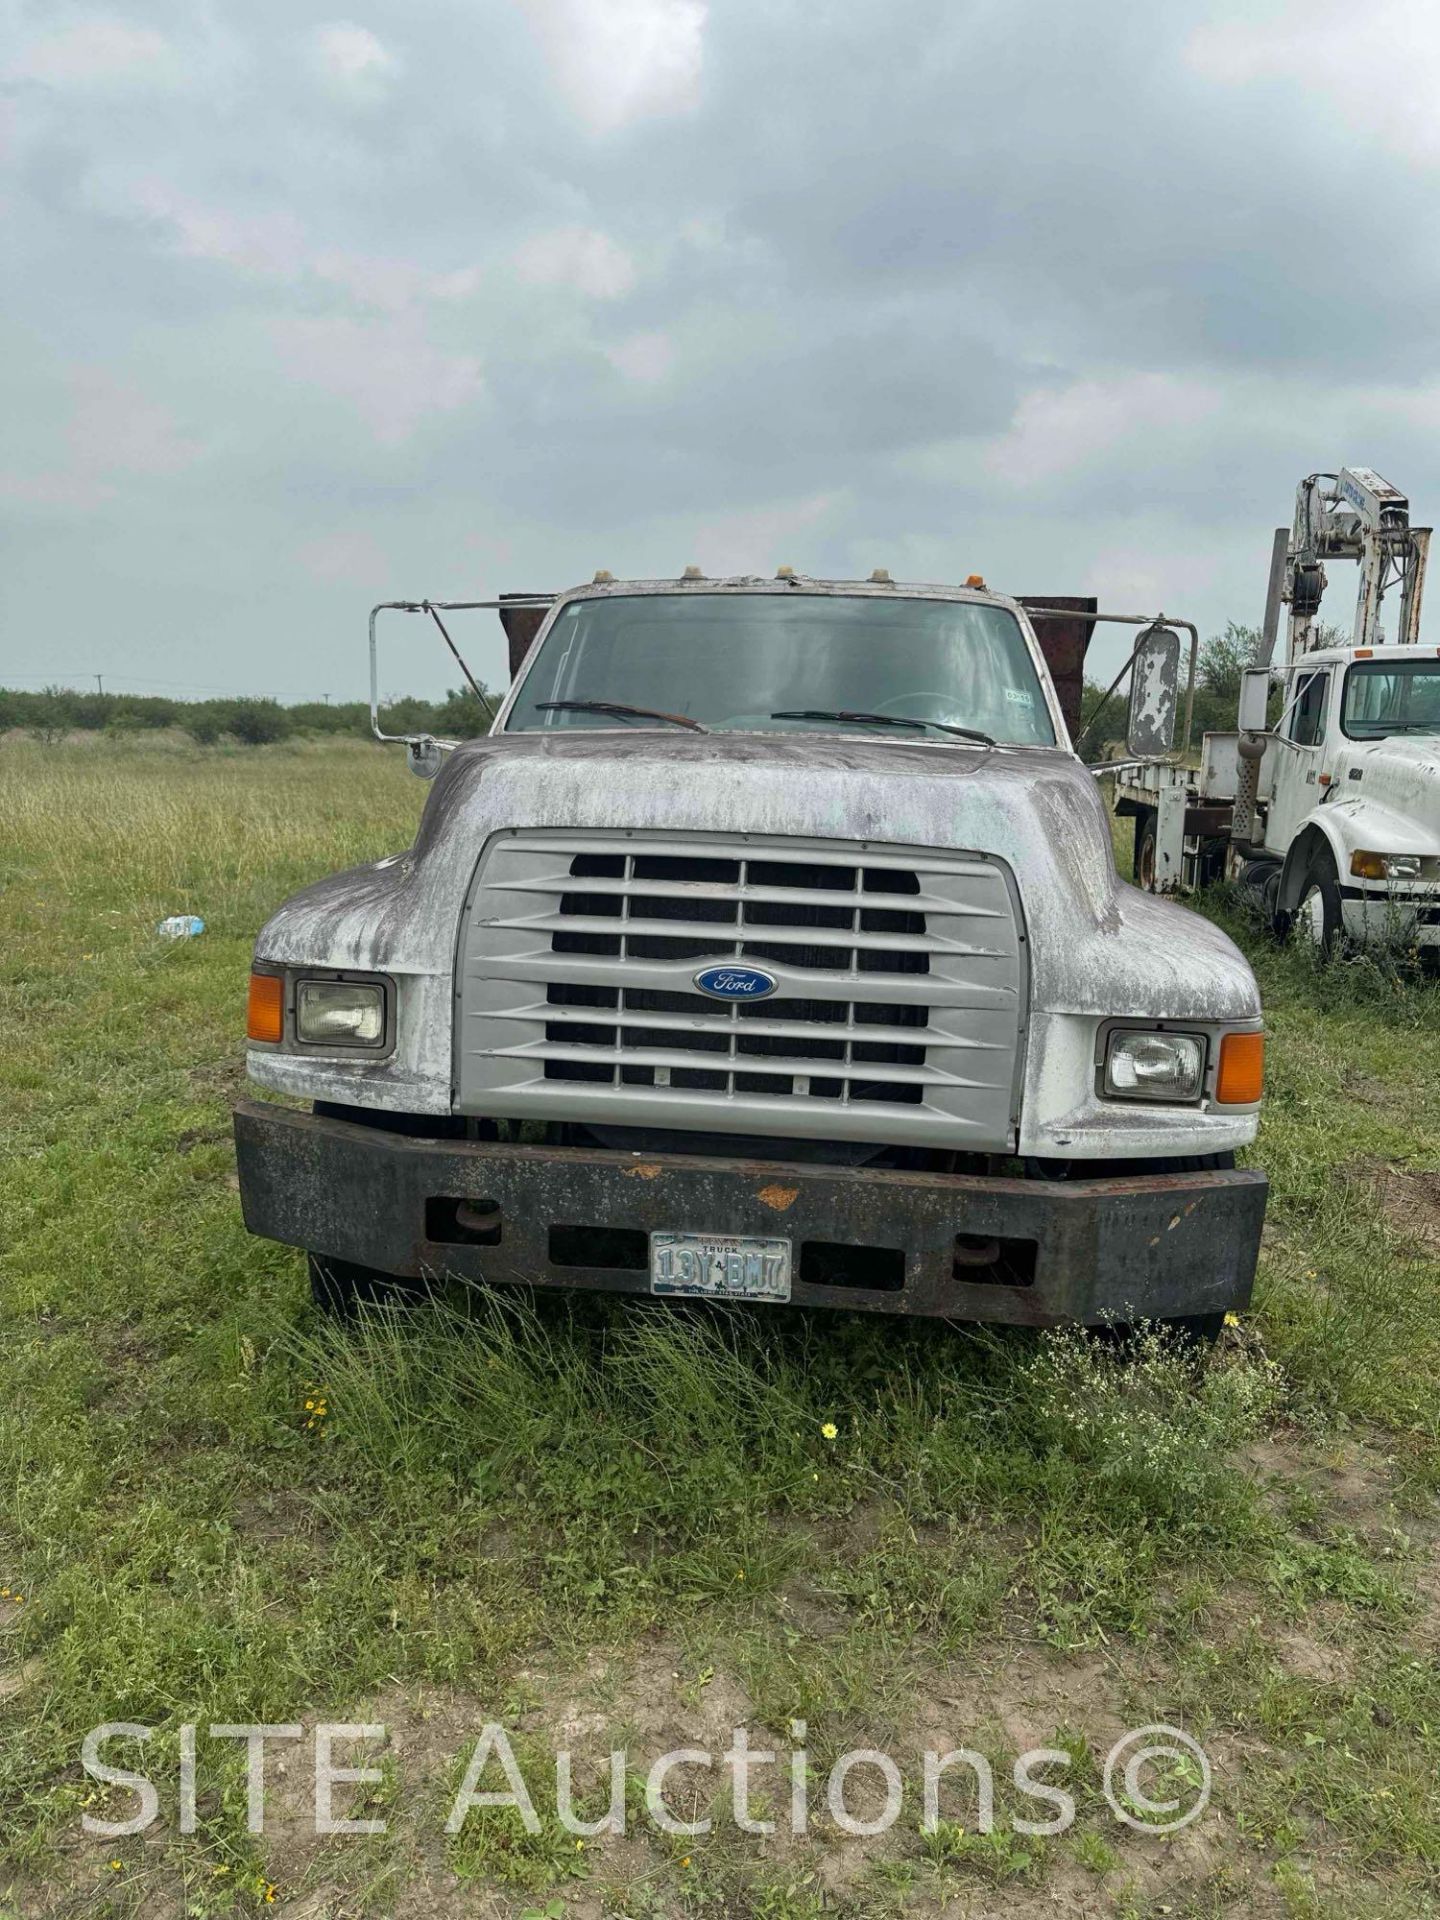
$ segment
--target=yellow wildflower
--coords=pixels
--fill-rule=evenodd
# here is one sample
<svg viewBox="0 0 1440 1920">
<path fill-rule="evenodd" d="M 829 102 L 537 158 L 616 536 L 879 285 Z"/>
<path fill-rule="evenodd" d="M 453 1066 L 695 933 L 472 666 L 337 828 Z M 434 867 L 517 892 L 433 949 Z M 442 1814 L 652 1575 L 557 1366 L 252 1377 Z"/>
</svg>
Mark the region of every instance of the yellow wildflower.
<svg viewBox="0 0 1440 1920">
<path fill-rule="evenodd" d="M 821 1430 L 822 1437 L 828 1441 L 834 1441 L 838 1436 L 838 1426 L 832 1421 L 827 1421 L 822 1425 Z"/>
</svg>

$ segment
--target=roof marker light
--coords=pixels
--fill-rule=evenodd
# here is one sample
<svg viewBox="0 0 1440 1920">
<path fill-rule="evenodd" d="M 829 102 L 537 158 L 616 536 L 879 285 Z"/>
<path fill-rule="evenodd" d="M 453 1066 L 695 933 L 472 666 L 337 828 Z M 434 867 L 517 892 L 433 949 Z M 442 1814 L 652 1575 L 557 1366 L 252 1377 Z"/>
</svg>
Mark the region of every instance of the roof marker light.
<svg viewBox="0 0 1440 1920">
<path fill-rule="evenodd" d="M 601 569 L 594 574 L 592 584 L 600 585 L 614 583 L 614 574 L 607 570 Z"/>
<path fill-rule="evenodd" d="M 893 584 L 889 570 L 884 568 L 875 568 L 869 577 L 871 583 L 882 584 Z"/>
<path fill-rule="evenodd" d="M 689 564 L 684 567 L 681 578 L 688 580 L 699 580 L 705 577 L 700 567 L 694 564 Z"/>
<path fill-rule="evenodd" d="M 777 568 L 775 578 L 778 579 L 793 580 L 795 577 L 795 570 L 792 566 L 782 565 Z"/>
<path fill-rule="evenodd" d="M 986 591 L 986 584 L 983 576 L 973 573 L 966 577 L 965 584 L 966 588 Z"/>
</svg>

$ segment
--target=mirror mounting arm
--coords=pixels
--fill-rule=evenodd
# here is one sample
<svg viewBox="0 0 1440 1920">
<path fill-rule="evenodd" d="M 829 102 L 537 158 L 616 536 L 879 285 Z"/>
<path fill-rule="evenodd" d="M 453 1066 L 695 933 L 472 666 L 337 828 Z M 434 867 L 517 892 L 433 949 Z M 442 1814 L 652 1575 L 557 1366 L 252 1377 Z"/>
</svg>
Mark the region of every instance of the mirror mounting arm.
<svg viewBox="0 0 1440 1920">
<path fill-rule="evenodd" d="M 501 608 L 530 607 L 549 609 L 554 603 L 554 595 L 539 595 L 531 597 L 516 596 L 473 602 L 433 602 L 429 600 L 384 602 L 372 607 L 369 617 L 370 715 L 373 736 L 383 743 L 400 743 L 420 750 L 418 757 L 428 765 L 430 750 L 451 751 L 457 743 L 422 734 L 389 734 L 381 728 L 378 670 L 377 627 L 379 614 L 389 611 L 428 615 L 434 622 L 493 725 L 496 715 L 455 645 L 439 616 L 441 611 L 497 610 Z M 417 756 L 412 754 L 412 766 Z"/>
<path fill-rule="evenodd" d="M 1181 753 L 1188 750 L 1192 735 L 1199 641 L 1198 629 L 1193 622 L 1168 617 L 1161 612 L 1153 616 L 1097 612 L 1083 615 L 1087 621 L 1102 622 L 1141 628 L 1135 646 L 1091 716 L 1082 727 L 1072 746 L 1077 753 L 1126 677 L 1132 671 L 1150 633 L 1158 629 L 1179 628 L 1189 636 L 1189 650 L 1184 717 L 1180 746 Z M 1045 618 L 1076 618 L 1073 613 L 1026 605 L 1025 614 L 1032 621 Z M 1165 759 L 1164 754 L 1137 756 L 1144 759 Z"/>
</svg>

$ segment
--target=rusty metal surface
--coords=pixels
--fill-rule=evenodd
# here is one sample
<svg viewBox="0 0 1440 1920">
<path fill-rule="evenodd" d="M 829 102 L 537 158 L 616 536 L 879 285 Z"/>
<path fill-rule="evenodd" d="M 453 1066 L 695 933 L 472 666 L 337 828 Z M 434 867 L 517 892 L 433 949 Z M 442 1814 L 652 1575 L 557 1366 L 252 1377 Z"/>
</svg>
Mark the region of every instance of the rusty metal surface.
<svg viewBox="0 0 1440 1920">
<path fill-rule="evenodd" d="M 1267 1191 L 1264 1175 L 1248 1172 L 1192 1173 L 1084 1181 L 1039 1181 L 420 1139 L 254 1102 L 241 1102 L 234 1112 L 242 1203 L 251 1232 L 404 1277 L 451 1272 L 474 1281 L 649 1293 L 644 1266 L 555 1265 L 549 1229 L 579 1229 L 599 1251 L 602 1234 L 677 1231 L 789 1237 L 795 1250 L 794 1304 L 1035 1325 L 1208 1313 L 1242 1308 L 1249 1300 Z M 904 1283 L 896 1290 L 808 1283 L 801 1276 L 807 1242 L 899 1250 Z M 1034 1275 L 1029 1285 L 977 1281 L 974 1255 L 991 1238 L 1035 1243 Z M 499 1244 L 465 1243 L 468 1220 Z"/>
<path fill-rule="evenodd" d="M 1098 602 L 1095 597 L 1030 595 L 1018 595 L 1022 607 L 1060 612 L 1073 611 L 1078 617 L 1074 620 L 1046 619 L 1037 626 L 1037 637 L 1055 687 L 1068 732 L 1072 741 L 1078 737 L 1081 726 L 1085 660 L 1096 622 L 1083 616 L 1097 612 Z"/>
<path fill-rule="evenodd" d="M 1231 805 L 1222 803 L 1211 806 L 1197 806 L 1187 807 L 1184 814 L 1184 831 L 1187 836 L 1213 837 L 1228 836 L 1232 825 L 1233 809 Z"/>
<path fill-rule="evenodd" d="M 546 619 L 548 608 L 533 603 L 539 596 L 516 593 L 500 595 L 499 617 L 507 639 L 509 671 L 512 681 L 517 674 Z M 520 601 L 527 604 L 506 604 Z"/>
</svg>

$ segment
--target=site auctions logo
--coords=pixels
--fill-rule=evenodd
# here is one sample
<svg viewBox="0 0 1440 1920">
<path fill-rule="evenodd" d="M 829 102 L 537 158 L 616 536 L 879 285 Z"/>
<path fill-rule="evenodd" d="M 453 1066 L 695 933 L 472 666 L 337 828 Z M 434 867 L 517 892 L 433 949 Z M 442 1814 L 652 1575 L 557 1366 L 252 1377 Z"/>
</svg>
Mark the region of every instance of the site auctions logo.
<svg viewBox="0 0 1440 1920">
<path fill-rule="evenodd" d="M 736 1727 L 724 1754 L 693 1746 L 670 1749 L 645 1766 L 643 1803 L 654 1828 L 672 1836 L 701 1837 L 713 1830 L 713 1816 L 681 1818 L 709 1804 L 718 1771 L 729 1770 L 731 1815 L 738 1831 L 761 1836 L 775 1832 L 777 1821 L 756 1817 L 751 1808 L 752 1772 L 780 1767 L 789 1786 L 789 1832 L 804 1835 L 819 1800 L 837 1829 L 856 1838 L 883 1835 L 899 1820 L 914 1786 L 891 1755 L 872 1747 L 850 1749 L 832 1763 L 818 1795 L 803 1721 L 792 1721 L 788 1753 L 752 1745 L 748 1728 Z M 388 1823 L 377 1815 L 349 1817 L 335 1810 L 335 1789 L 379 1786 L 386 1777 L 378 1764 L 338 1764 L 338 1747 L 353 1761 L 387 1742 L 383 1723 L 325 1723 L 306 1731 L 299 1723 L 215 1723 L 205 1729 L 209 1743 L 245 1742 L 248 1831 L 264 1833 L 266 1747 L 309 1740 L 312 1756 L 314 1833 L 327 1835 L 384 1833 Z M 1165 1835 L 1191 1824 L 1209 1805 L 1213 1775 L 1205 1751 L 1189 1734 L 1163 1723 L 1128 1731 L 1109 1751 L 1100 1777 L 1104 1799 L 1116 1819 L 1142 1833 Z M 457 1834 L 474 1808 L 509 1808 L 532 1836 L 542 1831 L 535 1763 L 527 1779 L 504 1727 L 488 1722 L 474 1740 L 443 1829 Z M 983 1752 L 959 1747 L 918 1754 L 922 1834 L 935 1834 L 945 1819 L 942 1798 L 964 1813 L 964 1826 L 985 1835 L 996 1828 L 994 1769 Z M 132 1722 L 109 1722 L 90 1730 L 82 1744 L 82 1765 L 92 1780 L 135 1796 L 135 1809 L 122 1819 L 82 1815 L 85 1832 L 111 1839 L 143 1832 L 161 1817 L 161 1793 L 151 1776 L 102 1756 L 123 1744 L 149 1742 L 154 1729 Z M 1037 1838 L 1065 1833 L 1076 1819 L 1076 1800 L 1063 1784 L 1077 1764 L 1067 1749 L 1043 1746 L 1015 1756 L 1008 1774 L 1016 1796 L 1046 1818 L 1010 1812 L 1001 1824 L 1010 1832 Z M 626 1833 L 632 1757 L 624 1748 L 609 1751 L 609 1807 L 596 1819 L 575 1813 L 574 1755 L 561 1748 L 540 1798 L 566 1832 L 583 1839 Z M 197 1827 L 198 1725 L 187 1723 L 179 1729 L 177 1829 L 187 1835 Z"/>
</svg>

